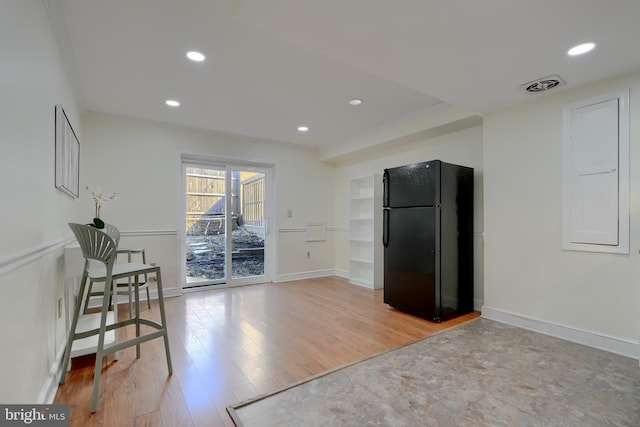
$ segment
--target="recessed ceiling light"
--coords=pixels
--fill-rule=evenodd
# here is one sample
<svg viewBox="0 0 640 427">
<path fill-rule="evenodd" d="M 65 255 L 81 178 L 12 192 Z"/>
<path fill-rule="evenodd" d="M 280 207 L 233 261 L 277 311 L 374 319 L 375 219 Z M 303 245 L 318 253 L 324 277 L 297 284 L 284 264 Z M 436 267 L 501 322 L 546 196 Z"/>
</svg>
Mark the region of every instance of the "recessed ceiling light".
<svg viewBox="0 0 640 427">
<path fill-rule="evenodd" d="M 165 101 L 166 105 L 173 107 L 177 107 L 180 106 L 180 102 L 176 100 L 170 99 Z"/>
<path fill-rule="evenodd" d="M 200 62 L 204 61 L 206 57 L 201 53 L 197 51 L 188 51 L 186 55 L 189 59 L 193 61 Z"/>
<path fill-rule="evenodd" d="M 581 55 L 590 51 L 595 47 L 595 43 L 588 42 L 590 43 L 585 43 L 575 46 L 569 50 L 568 50 L 567 54 L 570 56 L 574 56 Z"/>
<path fill-rule="evenodd" d="M 360 99 L 356 99 L 358 98 L 349 100 L 349 105 L 354 106 L 358 106 L 362 104 L 364 102 Z"/>
<path fill-rule="evenodd" d="M 307 132 L 309 131 L 309 127 L 308 126 L 300 125 L 302 126 L 298 126 L 298 128 L 297 128 L 299 132 Z"/>
</svg>

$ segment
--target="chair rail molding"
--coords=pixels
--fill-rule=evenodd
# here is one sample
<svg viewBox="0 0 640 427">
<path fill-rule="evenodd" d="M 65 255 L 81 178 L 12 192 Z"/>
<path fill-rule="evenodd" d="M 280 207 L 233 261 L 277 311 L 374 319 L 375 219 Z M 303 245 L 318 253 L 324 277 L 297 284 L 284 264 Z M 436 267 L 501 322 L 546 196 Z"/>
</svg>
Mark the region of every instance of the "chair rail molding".
<svg viewBox="0 0 640 427">
<path fill-rule="evenodd" d="M 158 236 L 173 235 L 177 235 L 177 230 L 173 229 L 167 229 L 165 230 L 122 230 L 120 234 L 123 236 Z"/>
<path fill-rule="evenodd" d="M 0 257 L 0 276 L 28 264 L 69 244 L 76 240 L 72 237 L 62 239 L 28 248 Z"/>
</svg>

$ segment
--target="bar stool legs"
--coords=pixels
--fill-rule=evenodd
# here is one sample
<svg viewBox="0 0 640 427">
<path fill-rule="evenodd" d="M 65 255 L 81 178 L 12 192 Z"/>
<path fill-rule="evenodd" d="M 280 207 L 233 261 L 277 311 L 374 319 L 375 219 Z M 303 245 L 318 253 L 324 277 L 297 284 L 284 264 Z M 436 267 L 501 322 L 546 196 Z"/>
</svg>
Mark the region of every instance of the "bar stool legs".
<svg viewBox="0 0 640 427">
<path fill-rule="evenodd" d="M 169 375 L 173 373 L 170 353 L 160 267 L 131 262 L 116 265 L 117 247 L 119 232 L 117 228 L 110 226 L 111 233 L 106 233 L 88 225 L 70 223 L 69 225 L 77 238 L 85 258 L 85 263 L 80 290 L 77 296 L 74 315 L 65 350 L 60 384 L 64 384 L 72 347 L 74 341 L 98 334 L 98 340 L 94 373 L 94 382 L 91 409 L 92 414 L 97 410 L 102 363 L 105 356 L 131 346 L 136 346 L 136 357 L 140 358 L 140 343 L 163 337 Z M 99 327 L 85 331 L 77 332 L 77 327 L 87 280 L 91 283 L 95 281 L 104 282 L 103 302 L 100 317 Z M 117 292 L 115 284 L 118 279 L 126 279 L 133 282 L 135 298 L 135 317 L 120 321 L 115 317 L 113 323 L 107 325 L 107 320 L 112 294 Z M 158 300 L 161 322 L 140 318 L 140 275 L 147 277 L 148 274 L 155 274 L 157 280 Z M 113 330 L 115 336 L 118 329 L 128 326 L 135 326 L 135 338 L 105 345 L 105 333 Z M 103 262 L 104 268 L 89 268 L 90 264 L 89 259 Z M 141 329 L 143 325 L 155 330 L 141 335 Z"/>
</svg>

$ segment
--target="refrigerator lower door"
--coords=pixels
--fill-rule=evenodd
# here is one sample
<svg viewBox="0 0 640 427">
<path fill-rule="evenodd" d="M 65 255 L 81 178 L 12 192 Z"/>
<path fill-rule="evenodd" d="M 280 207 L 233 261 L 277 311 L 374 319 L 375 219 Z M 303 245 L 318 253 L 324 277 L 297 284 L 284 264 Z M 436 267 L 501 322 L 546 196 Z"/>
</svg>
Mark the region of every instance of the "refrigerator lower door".
<svg viewBox="0 0 640 427">
<path fill-rule="evenodd" d="M 435 320 L 440 320 L 440 294 L 436 280 L 437 253 L 436 248 L 436 217 L 439 212 L 438 208 L 426 207 L 415 207 L 413 208 L 396 208 L 388 209 L 388 214 L 387 244 L 384 250 L 384 302 L 398 309 L 409 312 Z"/>
</svg>

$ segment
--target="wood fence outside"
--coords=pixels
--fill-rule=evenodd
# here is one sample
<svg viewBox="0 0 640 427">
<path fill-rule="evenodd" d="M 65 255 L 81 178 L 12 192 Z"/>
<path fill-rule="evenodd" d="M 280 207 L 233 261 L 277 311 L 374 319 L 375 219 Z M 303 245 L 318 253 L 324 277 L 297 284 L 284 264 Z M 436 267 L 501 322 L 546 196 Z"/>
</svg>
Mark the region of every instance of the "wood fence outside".
<svg viewBox="0 0 640 427">
<path fill-rule="evenodd" d="M 225 180 L 226 172 L 214 169 L 187 167 L 186 172 L 186 227 L 187 231 L 199 221 L 220 220 L 224 215 Z M 264 174 L 252 172 L 241 172 L 231 177 L 240 181 L 237 189 L 232 189 L 233 197 L 239 196 L 239 203 L 238 212 L 231 212 L 234 217 L 241 218 L 238 222 L 257 227 L 264 227 L 264 211 L 265 183 Z M 217 204 L 220 205 L 211 212 L 211 208 Z"/>
</svg>

